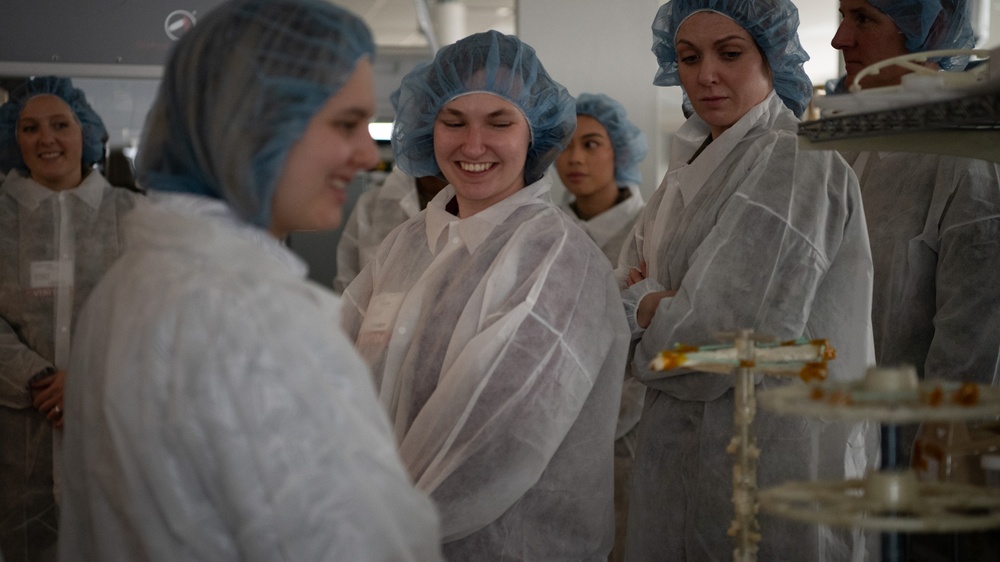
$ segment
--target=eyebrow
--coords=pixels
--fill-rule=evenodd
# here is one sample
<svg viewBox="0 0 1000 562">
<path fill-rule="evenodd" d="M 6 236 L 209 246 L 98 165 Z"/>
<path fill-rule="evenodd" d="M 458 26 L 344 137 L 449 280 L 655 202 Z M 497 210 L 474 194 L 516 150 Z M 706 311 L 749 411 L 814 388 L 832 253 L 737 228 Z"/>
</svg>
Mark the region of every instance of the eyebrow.
<svg viewBox="0 0 1000 562">
<path fill-rule="evenodd" d="M 852 15 L 857 14 L 870 15 L 871 11 L 868 7 L 864 6 L 860 6 L 858 7 L 852 8 L 848 10 L 848 14 Z M 846 15 L 843 10 L 838 10 L 842 17 Z"/>
<path fill-rule="evenodd" d="M 502 108 L 498 110 L 490 113 L 485 117 L 489 118 L 504 117 L 510 115 L 515 114 L 514 111 L 508 108 Z M 446 108 L 441 109 L 442 112 L 446 112 L 451 115 L 456 116 L 465 116 L 465 113 L 459 110 L 452 108 Z"/>
<path fill-rule="evenodd" d="M 341 117 L 353 117 L 361 119 L 367 119 L 371 113 L 371 112 L 366 109 L 358 107 L 351 107 L 341 111 Z"/>
<path fill-rule="evenodd" d="M 720 39 L 713 42 L 713 46 L 717 46 L 733 40 L 739 40 L 737 41 L 747 42 L 746 38 L 733 34 Z M 695 46 L 693 42 L 685 39 L 678 39 L 676 44 L 684 43 L 693 47 Z"/>
<path fill-rule="evenodd" d="M 605 135 L 599 133 L 593 132 L 592 133 L 588 133 L 584 135 L 583 135 L 582 139 L 585 140 L 589 139 L 594 138 L 601 140 L 606 139 Z"/>
</svg>

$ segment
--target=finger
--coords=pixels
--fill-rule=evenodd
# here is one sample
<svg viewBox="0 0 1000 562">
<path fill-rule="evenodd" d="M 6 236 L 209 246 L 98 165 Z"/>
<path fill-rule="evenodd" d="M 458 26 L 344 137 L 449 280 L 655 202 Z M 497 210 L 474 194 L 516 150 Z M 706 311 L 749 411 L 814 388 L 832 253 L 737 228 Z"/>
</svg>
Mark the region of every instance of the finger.
<svg viewBox="0 0 1000 562">
<path fill-rule="evenodd" d="M 33 405 L 42 412 L 46 412 L 58 403 L 58 398 L 51 392 L 47 391 L 43 391 L 36 394 L 33 400 Z"/>
<path fill-rule="evenodd" d="M 46 416 L 48 420 L 53 422 L 57 421 L 62 418 L 63 414 L 62 408 L 57 404 L 48 410 Z"/>
</svg>

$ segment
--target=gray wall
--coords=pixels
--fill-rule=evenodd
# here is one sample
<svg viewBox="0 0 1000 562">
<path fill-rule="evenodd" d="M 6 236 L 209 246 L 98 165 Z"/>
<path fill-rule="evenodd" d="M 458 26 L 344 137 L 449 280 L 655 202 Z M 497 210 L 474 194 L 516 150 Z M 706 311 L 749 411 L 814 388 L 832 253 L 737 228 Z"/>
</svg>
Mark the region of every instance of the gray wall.
<svg viewBox="0 0 1000 562">
<path fill-rule="evenodd" d="M 669 134 L 682 123 L 679 88 L 657 88 L 651 84 L 657 68 L 655 57 L 650 50 L 652 39 L 650 25 L 661 2 L 657 0 L 610 1 L 606 0 L 525 0 L 518 3 L 517 25 L 519 37 L 534 47 L 547 71 L 574 95 L 586 92 L 605 93 L 625 105 L 633 122 L 642 128 L 649 142 L 650 151 L 642 166 L 644 196 L 648 196 L 657 186 L 665 171 Z"/>
</svg>

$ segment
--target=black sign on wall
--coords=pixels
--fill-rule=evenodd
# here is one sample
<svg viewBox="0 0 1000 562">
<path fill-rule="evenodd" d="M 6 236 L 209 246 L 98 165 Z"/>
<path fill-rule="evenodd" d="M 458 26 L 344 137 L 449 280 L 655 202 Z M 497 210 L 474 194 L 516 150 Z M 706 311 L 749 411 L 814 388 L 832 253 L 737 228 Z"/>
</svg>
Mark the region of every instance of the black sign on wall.
<svg viewBox="0 0 1000 562">
<path fill-rule="evenodd" d="M 46 73 L 79 76 L 122 77 L 158 77 L 174 42 L 223 0 L 2 0 L 3 30 L 0 34 L 0 75 L 22 76 Z"/>
</svg>

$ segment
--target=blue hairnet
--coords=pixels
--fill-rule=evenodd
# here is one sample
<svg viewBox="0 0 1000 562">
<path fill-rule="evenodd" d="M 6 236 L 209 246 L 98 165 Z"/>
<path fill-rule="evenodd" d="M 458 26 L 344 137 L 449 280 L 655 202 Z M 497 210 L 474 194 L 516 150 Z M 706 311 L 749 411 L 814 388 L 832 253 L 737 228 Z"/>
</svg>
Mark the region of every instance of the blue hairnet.
<svg viewBox="0 0 1000 562">
<path fill-rule="evenodd" d="M 87 101 L 83 91 L 73 86 L 69 78 L 50 76 L 31 78 L 12 92 L 7 102 L 0 106 L 0 171 L 7 173 L 13 168 L 25 173 L 29 172 L 23 159 L 17 140 L 17 123 L 25 104 L 32 98 L 39 95 L 53 95 L 67 103 L 81 126 L 83 139 L 81 165 L 87 167 L 101 161 L 104 156 L 104 144 L 107 138 L 107 131 L 100 116 L 93 110 Z"/>
<path fill-rule="evenodd" d="M 640 164 L 647 154 L 647 143 L 644 135 L 640 129 L 628 120 L 625 107 L 617 101 L 603 94 L 582 93 L 576 99 L 576 115 L 587 115 L 593 117 L 606 129 L 615 153 L 615 181 L 620 184 L 641 184 Z"/>
<path fill-rule="evenodd" d="M 672 0 L 660 7 L 652 25 L 654 39 L 652 50 L 658 59 L 659 69 L 652 83 L 659 86 L 681 85 L 679 76 L 675 39 L 678 28 L 689 16 L 700 11 L 713 11 L 729 17 L 746 30 L 762 51 L 769 65 L 773 77 L 774 89 L 788 107 L 799 117 L 803 114 L 812 96 L 812 84 L 803 67 L 809 56 L 800 44 L 797 34 L 799 18 L 795 5 L 789 0 Z"/>
<path fill-rule="evenodd" d="M 416 67 L 404 77 L 400 87 L 391 97 L 396 113 L 392 136 L 392 144 L 397 166 L 412 176 L 442 176 L 434 155 L 433 136 L 434 124 L 438 114 L 445 104 L 463 94 L 478 92 L 492 93 L 517 106 L 525 114 L 532 136 L 526 160 L 524 175 L 526 184 L 536 182 L 568 143 L 576 127 L 576 118 L 573 100 L 565 88 L 548 75 L 532 48 L 515 37 L 494 31 L 472 35 L 439 50 L 433 61 Z"/>
<path fill-rule="evenodd" d="M 137 181 L 147 189 L 198 194 L 225 200 L 244 219 L 260 227 L 269 227 L 271 204 L 278 177 L 289 150 L 302 135 L 312 117 L 349 79 L 358 60 L 375 52 L 370 31 L 358 16 L 322 0 L 248 0 L 224 3 L 210 12 L 178 42 L 168 62 L 159 92 L 148 116 L 137 162 Z"/>
<path fill-rule="evenodd" d="M 968 49 L 974 47 L 975 41 L 971 20 L 971 9 L 969 0 L 869 0 L 870 4 L 887 15 L 906 37 L 905 48 L 912 53 L 943 49 Z M 968 57 L 950 57 L 937 60 L 943 70 L 963 70 L 968 61 Z"/>
</svg>

